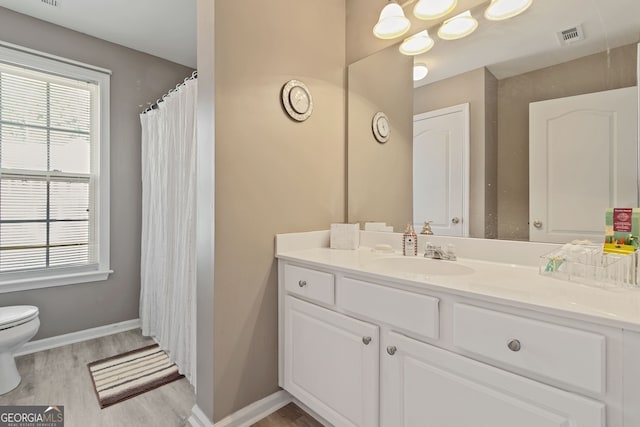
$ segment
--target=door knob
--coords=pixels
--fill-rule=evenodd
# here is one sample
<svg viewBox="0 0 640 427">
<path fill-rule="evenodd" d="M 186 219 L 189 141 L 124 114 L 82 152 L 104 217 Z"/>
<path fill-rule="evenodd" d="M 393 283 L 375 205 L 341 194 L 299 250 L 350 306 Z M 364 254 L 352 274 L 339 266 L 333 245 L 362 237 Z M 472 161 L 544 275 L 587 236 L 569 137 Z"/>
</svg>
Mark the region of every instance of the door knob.
<svg viewBox="0 0 640 427">
<path fill-rule="evenodd" d="M 533 226 L 538 229 L 542 228 L 543 222 L 539 220 L 535 220 L 533 223 Z"/>
<path fill-rule="evenodd" d="M 301 287 L 301 288 L 306 286 L 307 284 L 307 282 L 303 280 L 300 280 L 298 283 L 299 287 Z"/>
<path fill-rule="evenodd" d="M 362 338 L 362 342 L 366 345 L 367 345 L 371 342 L 372 338 L 370 336 L 366 336 Z"/>
<path fill-rule="evenodd" d="M 393 356 L 396 352 L 397 350 L 396 346 L 388 346 L 387 348 L 387 352 L 388 354 Z"/>
<path fill-rule="evenodd" d="M 456 217 L 452 218 L 451 222 L 454 224 L 456 224 L 460 223 L 460 218 Z"/>
</svg>

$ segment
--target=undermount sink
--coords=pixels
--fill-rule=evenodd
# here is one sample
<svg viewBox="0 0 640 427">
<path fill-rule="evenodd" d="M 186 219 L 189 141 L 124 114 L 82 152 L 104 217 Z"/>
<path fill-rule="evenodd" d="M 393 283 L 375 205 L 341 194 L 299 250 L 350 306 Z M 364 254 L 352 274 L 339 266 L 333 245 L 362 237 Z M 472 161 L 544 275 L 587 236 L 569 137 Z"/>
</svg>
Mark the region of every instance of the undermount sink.
<svg viewBox="0 0 640 427">
<path fill-rule="evenodd" d="M 372 271 L 383 273 L 400 273 L 419 274 L 439 276 L 464 275 L 471 274 L 475 271 L 472 268 L 462 265 L 454 261 L 437 260 L 420 257 L 384 257 L 373 261 L 365 266 Z"/>
</svg>

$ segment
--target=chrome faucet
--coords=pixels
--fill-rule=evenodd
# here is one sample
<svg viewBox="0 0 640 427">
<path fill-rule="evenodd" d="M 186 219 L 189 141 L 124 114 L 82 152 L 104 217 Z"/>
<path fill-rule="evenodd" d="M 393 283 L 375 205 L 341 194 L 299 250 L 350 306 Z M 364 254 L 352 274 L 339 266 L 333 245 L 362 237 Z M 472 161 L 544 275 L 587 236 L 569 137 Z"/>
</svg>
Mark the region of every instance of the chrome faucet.
<svg viewBox="0 0 640 427">
<path fill-rule="evenodd" d="M 446 260 L 454 261 L 456 258 L 455 252 L 451 251 L 447 251 L 443 250 L 440 246 L 437 246 L 431 243 L 427 242 L 425 249 L 424 257 L 426 258 Z"/>
</svg>

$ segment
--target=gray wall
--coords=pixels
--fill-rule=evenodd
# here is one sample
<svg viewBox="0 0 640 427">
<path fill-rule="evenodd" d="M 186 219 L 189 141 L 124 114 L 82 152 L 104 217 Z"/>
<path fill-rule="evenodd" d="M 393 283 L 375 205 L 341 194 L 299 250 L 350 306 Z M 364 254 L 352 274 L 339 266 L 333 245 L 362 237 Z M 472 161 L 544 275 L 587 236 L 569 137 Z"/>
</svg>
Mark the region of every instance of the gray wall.
<svg viewBox="0 0 640 427">
<path fill-rule="evenodd" d="M 533 102 L 633 86 L 636 85 L 636 64 L 637 50 L 636 43 L 621 47 L 560 64 L 508 78 L 499 81 L 498 96 L 498 193 L 498 235 L 499 239 L 520 240 L 529 240 L 529 103 Z"/>
<path fill-rule="evenodd" d="M 189 68 L 23 15 L 0 7 L 0 40 L 112 70 L 111 90 L 111 267 L 115 273 L 106 281 L 19 292 L 0 294 L 0 305 L 30 304 L 40 307 L 41 329 L 34 339 L 44 338 L 137 318 L 140 287 L 141 178 L 140 127 L 138 114 L 146 103 L 156 99 L 192 72 Z"/>
<path fill-rule="evenodd" d="M 274 234 L 327 229 L 332 222 L 343 222 L 345 216 L 345 0 L 302 1 L 298 0 L 215 1 L 215 50 L 211 39 L 199 52 L 199 61 L 208 61 L 203 55 L 215 55 L 215 273 L 214 300 L 214 412 L 216 421 L 278 390 L 277 271 L 274 255 Z M 283 110 L 280 99 L 282 85 L 292 78 L 303 80 L 313 95 L 314 113 L 303 123 L 292 121 Z"/>
<path fill-rule="evenodd" d="M 394 226 L 395 231 L 403 231 L 406 224 L 413 222 L 413 176 L 413 115 L 412 111 L 413 83 L 412 75 L 413 58 L 399 53 L 397 47 L 392 46 L 350 65 L 348 69 L 348 167 L 347 172 L 348 222 L 382 221 Z M 377 143 L 372 132 L 372 117 L 381 110 L 388 116 L 391 127 L 390 139 L 384 144 Z"/>
</svg>

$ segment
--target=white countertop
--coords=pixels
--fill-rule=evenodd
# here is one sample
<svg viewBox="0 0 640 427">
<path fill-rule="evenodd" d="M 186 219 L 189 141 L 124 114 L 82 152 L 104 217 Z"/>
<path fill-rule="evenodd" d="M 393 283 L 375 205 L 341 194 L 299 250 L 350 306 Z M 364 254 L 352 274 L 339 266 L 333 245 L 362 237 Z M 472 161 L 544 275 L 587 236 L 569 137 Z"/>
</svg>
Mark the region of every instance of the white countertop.
<svg viewBox="0 0 640 427">
<path fill-rule="evenodd" d="M 610 288 L 600 288 L 538 275 L 538 267 L 532 267 L 460 258 L 456 261 L 427 261 L 434 262 L 454 262 L 472 268 L 474 272 L 466 275 L 432 276 L 421 274 L 382 272 L 377 272 L 368 265 L 377 258 L 402 255 L 377 253 L 366 247 L 355 250 L 341 250 L 324 248 L 318 248 L 286 251 L 278 253 L 277 258 L 284 260 L 301 263 L 314 267 L 335 270 L 345 273 L 355 273 L 366 278 L 379 281 L 391 279 L 395 282 L 411 288 L 451 293 L 476 298 L 481 300 L 534 310 L 640 332 L 640 289 Z"/>
</svg>

